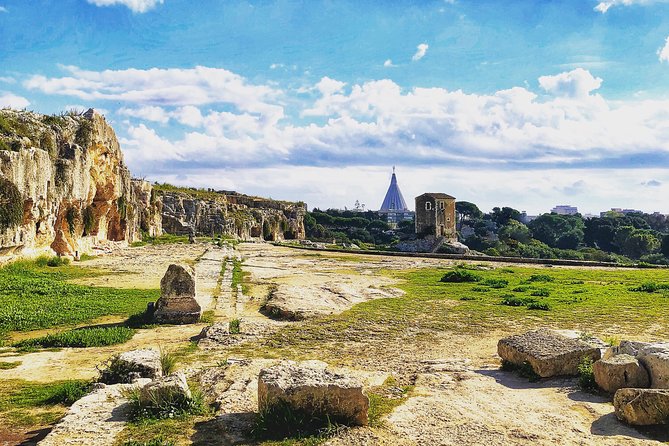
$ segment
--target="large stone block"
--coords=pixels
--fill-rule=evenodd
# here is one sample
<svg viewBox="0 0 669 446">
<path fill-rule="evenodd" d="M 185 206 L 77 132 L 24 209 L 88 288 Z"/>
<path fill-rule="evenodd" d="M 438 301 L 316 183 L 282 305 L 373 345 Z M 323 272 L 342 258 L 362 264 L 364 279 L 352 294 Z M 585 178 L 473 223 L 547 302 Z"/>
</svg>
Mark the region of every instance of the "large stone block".
<svg viewBox="0 0 669 446">
<path fill-rule="evenodd" d="M 196 280 L 195 273 L 189 266 L 183 265 L 171 264 L 161 281 L 161 296 L 154 306 L 153 317 L 154 321 L 158 323 L 179 324 L 190 324 L 198 322 L 203 311 L 195 298 L 196 288 Z"/>
<path fill-rule="evenodd" d="M 625 354 L 620 354 L 607 359 L 603 359 L 593 364 L 593 371 L 596 383 L 603 390 L 609 393 L 613 393 L 622 388 L 645 388 L 649 387 L 649 378 L 648 373 L 644 367 L 632 356 Z"/>
<path fill-rule="evenodd" d="M 172 402 L 177 404 L 182 403 L 191 399 L 192 395 L 188 385 L 186 377 L 183 372 L 177 372 L 168 376 L 153 381 L 144 386 L 141 390 L 140 395 L 140 402 L 146 405 L 158 405 L 162 402 Z"/>
<path fill-rule="evenodd" d="M 504 360 L 516 365 L 521 365 L 526 362 L 530 364 L 536 374 L 543 378 L 564 375 L 577 375 L 580 362 L 585 358 L 589 358 L 595 361 L 601 358 L 601 352 L 599 348 L 591 346 L 585 342 L 562 335 L 553 330 L 545 329 L 540 329 L 502 339 L 498 342 L 498 354 Z"/>
<path fill-rule="evenodd" d="M 280 365 L 261 370 L 259 375 L 258 386 L 258 396 L 259 412 L 266 417 L 275 417 L 279 423 L 279 418 L 285 415 L 285 411 L 289 410 L 297 419 L 314 420 L 326 420 L 347 425 L 368 425 L 369 399 L 362 393 L 362 384 L 355 379 L 321 369 L 311 367 L 299 366 L 293 363 L 285 363 Z"/>
<path fill-rule="evenodd" d="M 651 388 L 662 389 L 669 389 L 669 343 L 658 343 L 645 346 L 638 351 L 637 358 L 640 363 L 644 365 L 648 371 L 650 376 L 650 384 Z"/>
<path fill-rule="evenodd" d="M 616 416 L 621 420 L 631 425 L 644 426 L 669 424 L 669 390 L 661 389 L 646 389 L 626 388 L 616 391 L 614 398 L 614 404 Z"/>
<path fill-rule="evenodd" d="M 140 349 L 122 353 L 116 357 L 112 358 L 107 368 L 101 371 L 101 381 L 108 384 L 123 383 L 129 383 L 138 378 L 146 378 L 153 379 L 162 376 L 162 369 L 159 351 L 148 349 Z"/>
</svg>

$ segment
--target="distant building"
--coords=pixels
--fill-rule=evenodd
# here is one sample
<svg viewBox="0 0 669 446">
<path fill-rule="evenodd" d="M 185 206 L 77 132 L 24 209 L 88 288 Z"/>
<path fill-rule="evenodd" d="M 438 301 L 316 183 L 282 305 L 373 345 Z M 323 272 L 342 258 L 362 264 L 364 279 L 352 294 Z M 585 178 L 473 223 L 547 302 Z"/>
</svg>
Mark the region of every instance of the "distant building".
<svg viewBox="0 0 669 446">
<path fill-rule="evenodd" d="M 386 220 L 392 229 L 393 228 L 397 227 L 398 223 L 405 220 L 413 220 L 415 213 L 409 210 L 401 192 L 398 184 L 395 172 L 395 168 L 394 166 L 390 184 L 380 209 L 379 209 L 378 213 L 386 217 Z"/>
<path fill-rule="evenodd" d="M 428 235 L 442 236 L 452 240 L 457 240 L 455 220 L 455 198 L 444 193 L 425 193 L 415 198 L 416 210 L 415 229 L 417 234 Z"/>
<path fill-rule="evenodd" d="M 644 212 L 640 210 L 630 209 L 616 208 L 612 208 L 608 211 L 606 211 L 600 212 L 600 217 L 604 217 L 614 215 L 626 215 L 631 214 L 642 213 Z"/>
<path fill-rule="evenodd" d="M 526 211 L 522 211 L 520 217 L 521 221 L 523 224 L 527 224 L 531 222 L 533 220 L 537 218 L 537 216 L 535 215 L 528 215 Z"/>
<path fill-rule="evenodd" d="M 578 210 L 577 207 L 569 205 L 558 205 L 551 209 L 551 213 L 554 213 L 560 215 L 573 215 L 578 214 Z"/>
</svg>

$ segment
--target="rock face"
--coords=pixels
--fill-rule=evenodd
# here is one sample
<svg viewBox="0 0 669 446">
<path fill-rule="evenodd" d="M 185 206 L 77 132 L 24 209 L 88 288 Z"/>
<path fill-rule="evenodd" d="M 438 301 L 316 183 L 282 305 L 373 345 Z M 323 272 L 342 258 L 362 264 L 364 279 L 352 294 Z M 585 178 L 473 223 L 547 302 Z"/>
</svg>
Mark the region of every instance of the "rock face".
<svg viewBox="0 0 669 446">
<path fill-rule="evenodd" d="M 156 350 L 148 349 L 141 349 L 122 353 L 116 358 L 112 360 L 110 366 L 101 372 L 101 381 L 108 384 L 123 383 L 129 383 L 133 381 L 137 378 L 145 378 L 154 379 L 162 376 L 162 369 L 160 355 Z"/>
<path fill-rule="evenodd" d="M 669 389 L 669 343 L 659 343 L 647 345 L 641 348 L 637 354 L 637 358 L 642 365 L 648 370 L 650 377 L 650 384 L 652 388 L 661 389 Z"/>
<path fill-rule="evenodd" d="M 593 371 L 596 383 L 603 390 L 609 393 L 614 393 L 618 390 L 624 388 L 645 388 L 649 387 L 649 378 L 648 373 L 638 360 L 632 356 L 625 354 L 620 354 L 607 359 L 603 359 L 593 364 Z"/>
<path fill-rule="evenodd" d="M 192 395 L 188 385 L 186 377 L 183 372 L 176 372 L 166 377 L 160 378 L 149 383 L 142 388 L 140 394 L 140 401 L 146 404 L 150 404 L 161 401 L 186 401 L 191 399 Z"/>
<path fill-rule="evenodd" d="M 498 354 L 504 360 L 516 365 L 521 365 L 526 362 L 530 364 L 536 374 L 543 378 L 564 375 L 578 375 L 578 364 L 585 358 L 590 358 L 594 361 L 600 359 L 601 355 L 600 349 L 579 340 L 570 338 L 548 329 L 541 329 L 502 339 L 498 342 Z"/>
<path fill-rule="evenodd" d="M 348 425 L 368 425 L 369 400 L 362 392 L 362 385 L 354 379 L 332 373 L 326 370 L 309 367 L 299 366 L 293 363 L 285 363 L 280 365 L 261 370 L 258 379 L 258 398 L 259 412 L 269 417 L 281 417 L 288 410 L 300 417 L 308 419 L 327 420 Z"/>
<path fill-rule="evenodd" d="M 202 310 L 195 298 L 195 273 L 189 266 L 183 265 L 171 264 L 161 281 L 161 296 L 154 306 L 153 320 L 158 323 L 175 324 L 188 324 L 197 323 L 201 316 Z"/>
<path fill-rule="evenodd" d="M 642 426 L 669 424 L 669 390 L 625 388 L 617 391 L 614 398 L 614 404 L 616 416 L 621 420 L 631 425 Z"/>
<path fill-rule="evenodd" d="M 92 252 L 94 248 L 113 242 L 131 242 L 140 238 L 141 227 L 156 234 L 161 233 L 158 208 L 149 206 L 137 196 L 139 192 L 151 188 L 146 182 L 132 181 L 114 132 L 101 115 L 91 110 L 82 115 L 47 116 L 25 111 L 0 110 L 3 127 L 0 134 L 0 175 L 17 187 L 22 198 L 23 216 L 8 228 L 0 228 L 0 254 L 28 254 L 51 251 L 63 255 Z"/>
<path fill-rule="evenodd" d="M 245 240 L 258 239 L 276 241 L 287 239 L 303 239 L 305 235 L 303 219 L 306 212 L 306 205 L 302 203 L 295 203 L 272 200 L 244 195 L 228 191 L 208 191 L 180 188 L 173 190 L 158 190 L 163 205 L 162 225 L 166 232 L 177 234 L 185 234 L 194 231 L 198 234 L 209 236 L 216 234 L 222 234 Z"/>
</svg>

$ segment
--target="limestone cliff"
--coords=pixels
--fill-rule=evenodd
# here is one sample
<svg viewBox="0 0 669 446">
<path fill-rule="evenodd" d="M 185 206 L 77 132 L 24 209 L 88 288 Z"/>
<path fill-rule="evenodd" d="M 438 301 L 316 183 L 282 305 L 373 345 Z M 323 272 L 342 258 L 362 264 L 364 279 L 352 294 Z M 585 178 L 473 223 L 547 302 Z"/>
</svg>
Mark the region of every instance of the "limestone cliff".
<svg viewBox="0 0 669 446">
<path fill-rule="evenodd" d="M 11 190 L 17 190 L 22 201 L 23 216 L 3 219 L 0 225 L 0 254 L 25 254 L 52 250 L 58 254 L 67 255 L 90 252 L 96 247 L 102 247 L 109 242 L 131 242 L 141 237 L 140 228 L 155 235 L 160 235 L 160 204 L 152 200 L 151 187 L 147 182 L 133 180 L 123 161 L 123 156 L 114 132 L 101 115 L 91 110 L 82 115 L 72 114 L 49 116 L 23 111 L 0 110 L 0 175 L 2 188 L 0 192 L 0 205 L 10 204 Z"/>
<path fill-rule="evenodd" d="M 163 207 L 162 214 L 162 226 L 166 232 L 178 234 L 188 233 L 192 230 L 200 235 L 223 234 L 244 240 L 266 240 L 303 239 L 305 235 L 303 219 L 306 211 L 306 205 L 302 203 L 285 202 L 239 194 L 235 192 L 176 188 L 172 186 L 156 186 L 157 195 L 161 197 Z"/>
</svg>

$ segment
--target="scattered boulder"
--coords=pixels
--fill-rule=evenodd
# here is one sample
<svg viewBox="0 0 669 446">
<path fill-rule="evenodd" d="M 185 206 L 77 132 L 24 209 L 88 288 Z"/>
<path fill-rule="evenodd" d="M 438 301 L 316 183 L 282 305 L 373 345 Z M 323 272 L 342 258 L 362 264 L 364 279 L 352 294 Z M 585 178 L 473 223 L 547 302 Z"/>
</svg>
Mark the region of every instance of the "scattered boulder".
<svg viewBox="0 0 669 446">
<path fill-rule="evenodd" d="M 202 310 L 195 298 L 195 272 L 189 266 L 183 265 L 171 264 L 161 281 L 161 296 L 155 304 L 153 308 L 153 320 L 158 323 L 175 324 L 190 324 L 197 323 L 200 319 Z"/>
<path fill-rule="evenodd" d="M 651 345 L 651 343 L 640 342 L 636 341 L 622 340 L 618 346 L 613 346 L 607 349 L 604 355 L 604 360 L 614 356 L 624 354 L 636 357 L 639 351 L 646 347 Z"/>
<path fill-rule="evenodd" d="M 650 384 L 651 388 L 660 389 L 669 389 L 669 343 L 659 343 L 647 345 L 638 351 L 637 358 L 641 364 L 645 366 L 649 373 L 650 377 Z"/>
<path fill-rule="evenodd" d="M 261 370 L 258 379 L 258 399 L 259 411 L 269 424 L 281 423 L 288 411 L 295 420 L 303 420 L 306 424 L 337 423 L 348 425 L 368 425 L 369 398 L 362 393 L 362 384 L 355 379 L 320 368 L 301 365 L 289 362 L 279 365 Z"/>
<path fill-rule="evenodd" d="M 648 373 L 635 357 L 626 354 L 620 354 L 607 359 L 603 359 L 594 363 L 593 368 L 594 377 L 597 384 L 602 390 L 612 394 L 618 390 L 624 388 L 645 388 L 649 387 L 649 378 Z"/>
<path fill-rule="evenodd" d="M 595 361 L 601 358 L 601 350 L 577 339 L 573 339 L 560 334 L 553 330 L 545 329 L 539 329 L 520 335 L 516 335 L 501 339 L 498 343 L 498 354 L 503 360 L 518 366 L 529 363 L 536 374 L 543 378 L 564 375 L 577 375 L 580 362 L 585 358 L 589 358 Z"/>
<path fill-rule="evenodd" d="M 166 377 L 160 378 L 149 383 L 142 388 L 140 392 L 140 403 L 144 405 L 154 405 L 158 402 L 167 401 L 174 401 L 181 402 L 190 400 L 192 396 L 184 372 L 176 372 Z"/>
<path fill-rule="evenodd" d="M 151 349 L 141 349 L 122 353 L 110 359 L 105 369 L 101 370 L 101 374 L 100 381 L 107 384 L 126 383 L 130 383 L 139 378 L 145 378 L 154 379 L 162 376 L 162 368 L 159 352 Z"/>
<path fill-rule="evenodd" d="M 669 390 L 663 389 L 646 389 L 626 388 L 618 390 L 615 394 L 614 399 L 615 415 L 621 420 L 631 425 L 640 426 L 649 426 L 654 425 L 669 424 Z"/>
<path fill-rule="evenodd" d="M 441 253 L 454 254 L 458 254 L 465 255 L 470 253 L 470 248 L 466 245 L 460 242 L 454 241 L 449 241 L 451 242 L 446 242 L 439 248 L 438 252 Z"/>
</svg>

